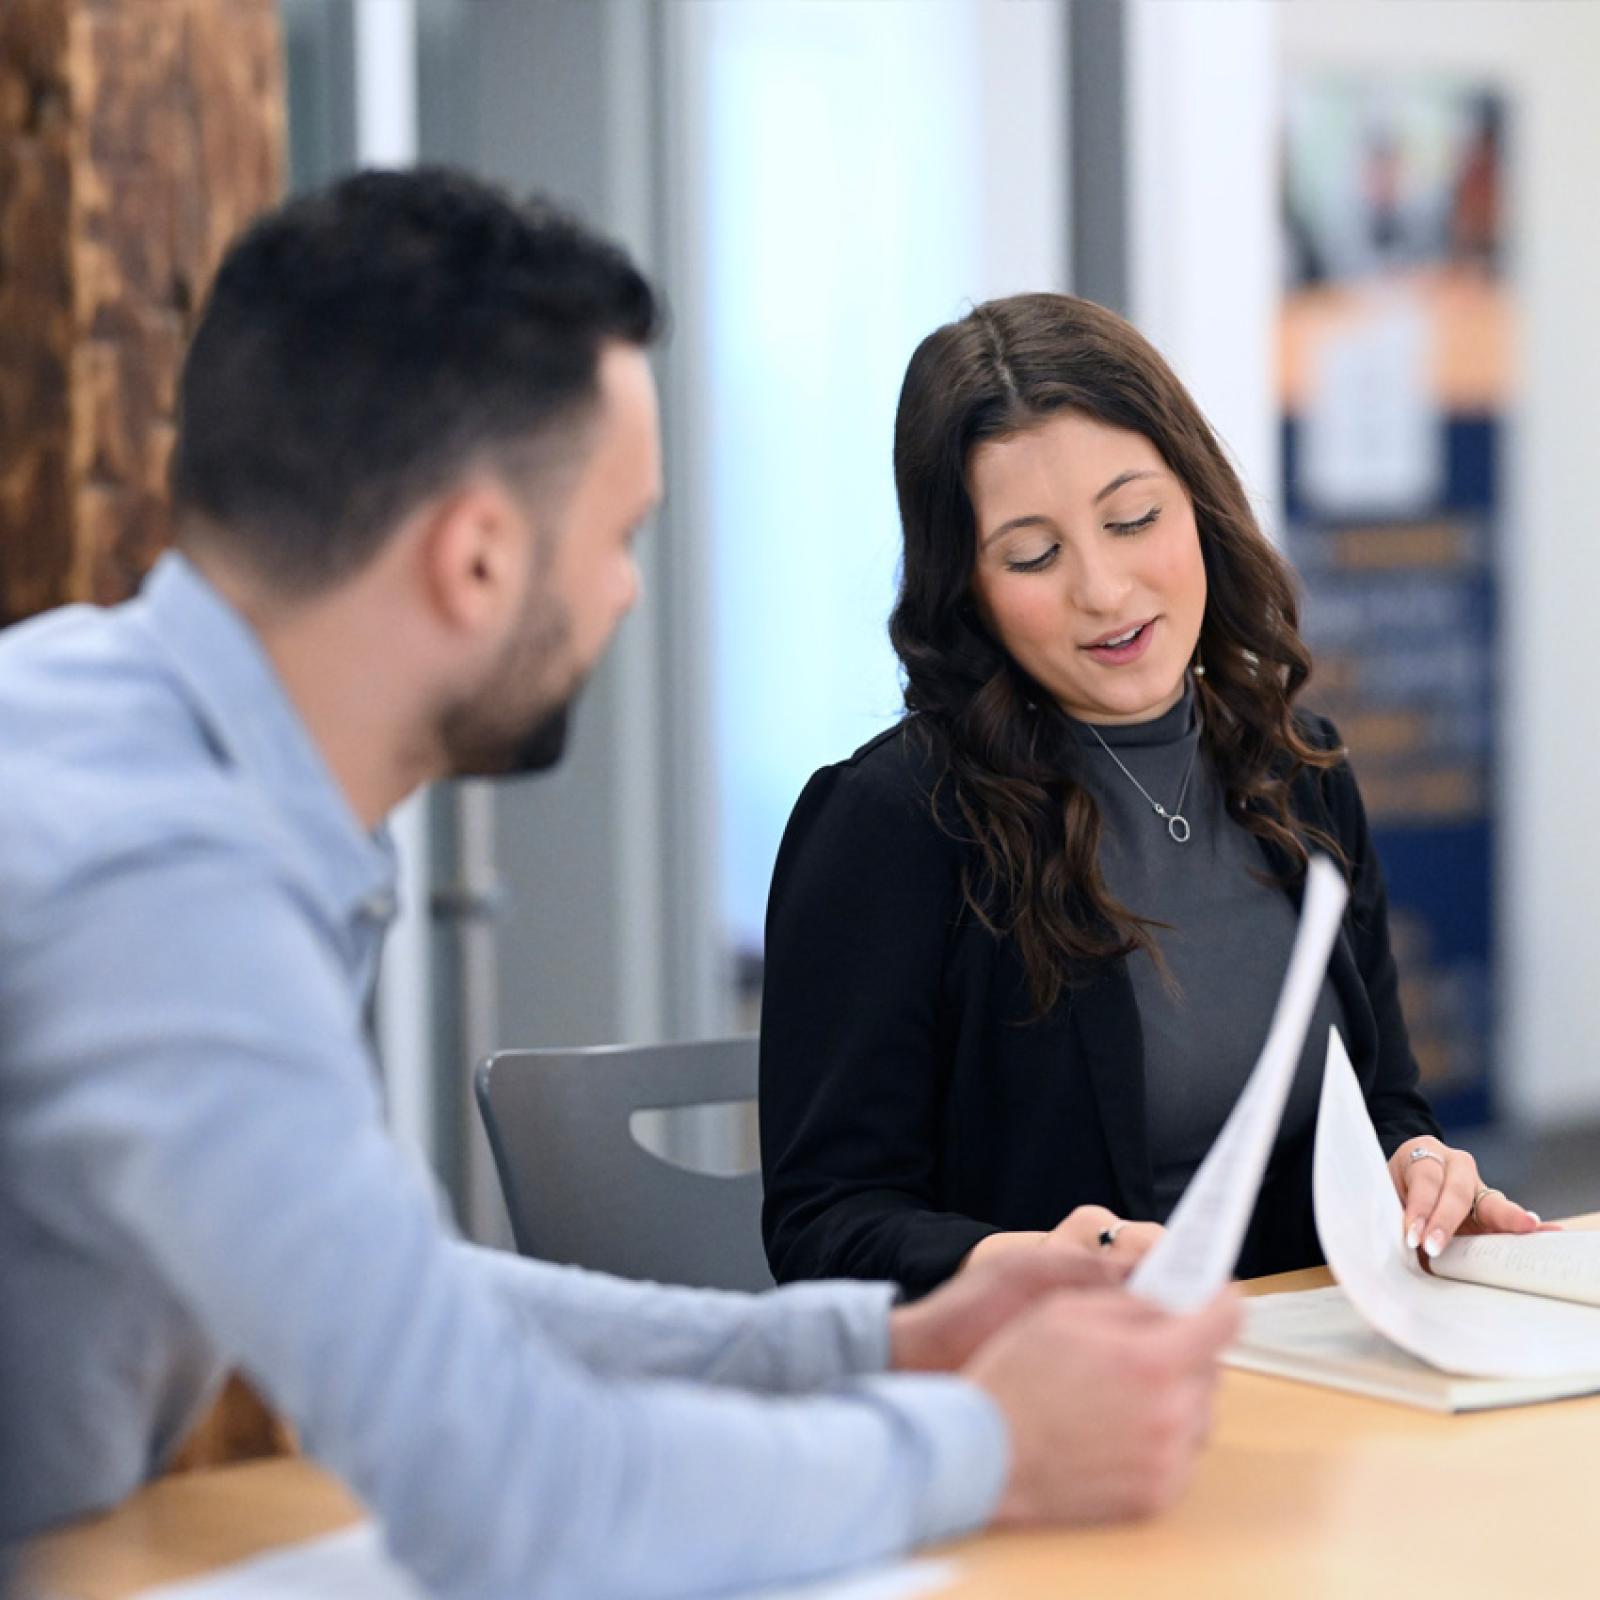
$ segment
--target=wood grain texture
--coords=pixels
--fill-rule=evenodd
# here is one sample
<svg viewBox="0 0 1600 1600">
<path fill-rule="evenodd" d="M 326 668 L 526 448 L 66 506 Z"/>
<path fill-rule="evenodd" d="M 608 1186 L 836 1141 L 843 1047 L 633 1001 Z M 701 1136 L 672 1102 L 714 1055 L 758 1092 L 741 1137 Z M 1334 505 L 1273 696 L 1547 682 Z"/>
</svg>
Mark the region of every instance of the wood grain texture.
<svg viewBox="0 0 1600 1600">
<path fill-rule="evenodd" d="M 0 8 L 0 623 L 48 606 L 64 594 L 71 557 L 71 514 L 67 464 L 71 449 L 68 379 L 72 348 L 71 259 L 71 133 L 66 68 L 68 17 L 61 0 L 17 0 Z"/>
<path fill-rule="evenodd" d="M 297 1447 L 292 1430 L 272 1411 L 243 1377 L 231 1375 L 219 1396 L 168 1463 L 168 1473 L 188 1472 L 240 1461 L 294 1453 Z"/>
<path fill-rule="evenodd" d="M 171 534 L 165 476 L 174 434 L 176 377 L 204 292 L 230 237 L 281 193 L 286 152 L 282 43 L 274 0 L 10 0 L 0 11 L 0 623 L 70 599 L 112 602 L 128 595 Z"/>
</svg>

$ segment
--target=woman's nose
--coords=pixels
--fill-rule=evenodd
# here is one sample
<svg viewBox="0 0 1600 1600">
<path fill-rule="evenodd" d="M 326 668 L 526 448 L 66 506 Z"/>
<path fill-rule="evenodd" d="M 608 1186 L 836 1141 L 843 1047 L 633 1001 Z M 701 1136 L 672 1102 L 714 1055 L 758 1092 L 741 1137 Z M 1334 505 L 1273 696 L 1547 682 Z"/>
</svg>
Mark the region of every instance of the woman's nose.
<svg viewBox="0 0 1600 1600">
<path fill-rule="evenodd" d="M 1129 577 L 1114 552 L 1099 550 L 1081 553 L 1074 564 L 1070 594 L 1071 603 L 1086 614 L 1118 621 L 1131 589 Z"/>
</svg>

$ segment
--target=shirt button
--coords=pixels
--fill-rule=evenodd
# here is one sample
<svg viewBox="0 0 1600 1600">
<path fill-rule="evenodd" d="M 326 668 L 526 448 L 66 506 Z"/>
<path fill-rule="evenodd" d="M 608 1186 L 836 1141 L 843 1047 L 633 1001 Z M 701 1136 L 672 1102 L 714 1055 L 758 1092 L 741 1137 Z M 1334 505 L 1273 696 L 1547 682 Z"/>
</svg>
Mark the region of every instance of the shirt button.
<svg viewBox="0 0 1600 1600">
<path fill-rule="evenodd" d="M 360 902 L 359 909 L 362 916 L 374 922 L 387 922 L 395 916 L 397 911 L 396 897 L 392 892 L 379 890 L 368 895 Z"/>
</svg>

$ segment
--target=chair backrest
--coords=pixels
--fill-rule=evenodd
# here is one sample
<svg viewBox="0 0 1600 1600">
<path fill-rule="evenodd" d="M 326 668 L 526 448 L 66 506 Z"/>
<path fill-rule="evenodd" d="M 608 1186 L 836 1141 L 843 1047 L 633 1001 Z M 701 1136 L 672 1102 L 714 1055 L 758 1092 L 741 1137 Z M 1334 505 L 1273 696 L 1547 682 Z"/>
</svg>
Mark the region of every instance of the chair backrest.
<svg viewBox="0 0 1600 1600">
<path fill-rule="evenodd" d="M 479 1065 L 475 1091 L 499 1173 L 517 1247 L 523 1254 L 632 1277 L 703 1286 L 754 1290 L 772 1286 L 760 1233 L 761 1179 L 757 1170 L 731 1176 L 688 1170 L 641 1147 L 631 1128 L 634 1112 L 754 1100 L 757 1086 L 757 1040 L 750 1037 L 687 1044 L 500 1052 Z"/>
</svg>

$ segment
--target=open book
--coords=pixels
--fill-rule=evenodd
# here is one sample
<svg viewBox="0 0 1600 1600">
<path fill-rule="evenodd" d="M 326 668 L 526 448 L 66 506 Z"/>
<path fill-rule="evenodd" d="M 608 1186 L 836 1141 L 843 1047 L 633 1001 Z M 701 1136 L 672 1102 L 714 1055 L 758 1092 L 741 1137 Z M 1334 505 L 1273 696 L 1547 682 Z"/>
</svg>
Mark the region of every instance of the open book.
<svg viewBox="0 0 1600 1600">
<path fill-rule="evenodd" d="M 1312 1170 L 1318 1231 L 1337 1287 L 1251 1299 L 1241 1340 L 1227 1358 L 1232 1365 L 1448 1411 L 1478 1409 L 1600 1390 L 1600 1233 L 1567 1232 L 1454 1240 L 1428 1270 L 1403 1242 L 1403 1213 L 1343 1041 L 1330 1030 Z M 1311 864 L 1294 951 L 1262 1052 L 1240 1098 L 1169 1220 L 1167 1231 L 1130 1277 L 1129 1289 L 1172 1310 L 1189 1310 L 1215 1295 L 1232 1273 L 1263 1177 L 1345 901 L 1343 882 L 1320 857 Z"/>
<path fill-rule="evenodd" d="M 1296 1379 L 1443 1412 L 1466 1412 L 1568 1397 L 1600 1391 L 1600 1371 L 1542 1378 L 1462 1376 L 1445 1371 L 1409 1353 L 1365 1322 L 1341 1286 L 1260 1296 L 1246 1302 L 1246 1325 L 1239 1341 L 1225 1358 L 1230 1365 L 1272 1376 Z M 1584 1236 L 1600 1245 L 1600 1235 Z"/>
<path fill-rule="evenodd" d="M 1245 1331 L 1229 1359 L 1235 1365 L 1447 1411 L 1473 1410 L 1600 1391 L 1600 1234 L 1580 1231 L 1456 1239 L 1427 1270 L 1401 1240 L 1403 1212 L 1342 1042 L 1335 1031 L 1330 1037 L 1318 1122 L 1313 1181 L 1317 1224 L 1337 1288 L 1261 1297 L 1247 1303 Z"/>
</svg>

